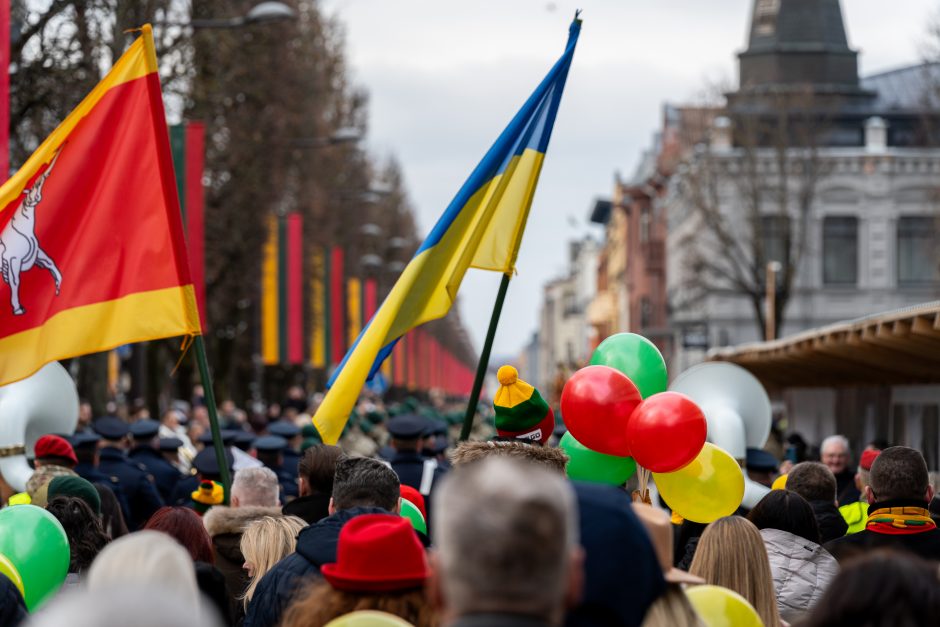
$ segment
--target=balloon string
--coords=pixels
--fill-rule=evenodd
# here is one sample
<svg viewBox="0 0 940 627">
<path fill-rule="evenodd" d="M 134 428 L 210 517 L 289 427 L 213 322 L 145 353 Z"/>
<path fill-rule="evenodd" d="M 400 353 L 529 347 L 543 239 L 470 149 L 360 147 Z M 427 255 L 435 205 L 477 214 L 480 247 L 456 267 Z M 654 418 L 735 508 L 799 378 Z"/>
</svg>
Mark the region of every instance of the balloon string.
<svg viewBox="0 0 940 627">
<path fill-rule="evenodd" d="M 642 502 L 651 505 L 651 499 L 649 494 L 648 485 L 651 476 L 651 472 L 647 469 L 637 465 L 638 490 L 633 491 L 632 498 L 634 502 Z"/>
</svg>

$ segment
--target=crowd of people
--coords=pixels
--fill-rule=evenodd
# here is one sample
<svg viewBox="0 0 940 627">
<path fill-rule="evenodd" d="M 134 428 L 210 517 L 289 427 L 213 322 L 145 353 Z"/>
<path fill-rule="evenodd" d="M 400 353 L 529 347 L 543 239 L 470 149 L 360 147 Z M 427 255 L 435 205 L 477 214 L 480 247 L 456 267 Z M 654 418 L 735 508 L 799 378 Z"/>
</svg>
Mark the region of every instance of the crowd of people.
<svg viewBox="0 0 940 627">
<path fill-rule="evenodd" d="M 875 441 L 855 458 L 842 435 L 823 440 L 816 462 L 806 446 L 781 464 L 772 452 L 753 450 L 744 461 L 750 478 L 774 488 L 750 510 L 702 524 L 680 519 L 664 502 L 632 502 L 631 487 L 574 482 L 565 477 L 566 454 L 555 446 L 559 433 L 511 414 L 513 437 L 507 436 L 507 412 L 496 411 L 495 425 L 478 425 L 475 441 L 457 443 L 460 412 L 411 400 L 388 407 L 365 400 L 337 447 L 320 443 L 302 394 L 293 394 L 261 422 L 227 402 L 219 408 L 226 463 L 235 479 L 224 489 L 204 406 L 176 405 L 154 421 L 141 410 L 93 419 L 85 405 L 75 434 L 45 434 L 35 443 L 34 473 L 24 494 L 6 495 L 4 502 L 42 506 L 61 523 L 69 543 L 68 577 L 55 597 L 30 616 L 15 584 L 0 574 L 0 625 L 223 625 L 309 627 L 364 610 L 384 612 L 418 626 L 642 625 L 653 627 L 711 625 L 686 594 L 699 585 L 719 586 L 743 596 L 765 625 L 923 625 L 940 617 L 940 513 L 925 460 L 917 450 Z"/>
</svg>

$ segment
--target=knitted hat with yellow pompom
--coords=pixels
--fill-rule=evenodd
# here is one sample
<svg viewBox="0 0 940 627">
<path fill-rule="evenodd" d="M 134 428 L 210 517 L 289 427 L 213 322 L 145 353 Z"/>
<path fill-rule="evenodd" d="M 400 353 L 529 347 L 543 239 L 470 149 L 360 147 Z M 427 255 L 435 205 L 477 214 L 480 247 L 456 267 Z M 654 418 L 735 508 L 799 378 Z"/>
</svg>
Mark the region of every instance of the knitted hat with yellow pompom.
<svg viewBox="0 0 940 627">
<path fill-rule="evenodd" d="M 555 426 L 554 414 L 551 408 L 533 386 L 519 379 L 517 370 L 513 366 L 505 365 L 498 370 L 497 377 L 501 386 L 494 396 L 495 422 L 498 435 L 503 437 L 537 441 L 544 444 L 552 434 Z"/>
<path fill-rule="evenodd" d="M 224 501 L 224 490 L 222 484 L 214 481 L 207 480 L 203 480 L 197 489 L 190 494 L 193 501 L 193 507 L 196 512 L 201 515 L 214 505 L 221 505 Z"/>
</svg>

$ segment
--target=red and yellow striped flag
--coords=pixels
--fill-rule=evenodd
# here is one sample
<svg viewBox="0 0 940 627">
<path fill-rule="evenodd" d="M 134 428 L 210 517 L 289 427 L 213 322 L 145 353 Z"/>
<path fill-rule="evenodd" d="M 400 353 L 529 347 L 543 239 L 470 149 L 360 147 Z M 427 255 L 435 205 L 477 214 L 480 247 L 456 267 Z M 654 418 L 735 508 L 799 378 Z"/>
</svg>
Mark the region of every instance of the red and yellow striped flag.
<svg viewBox="0 0 940 627">
<path fill-rule="evenodd" d="M 0 386 L 27 377 L 50 361 L 110 349 L 122 344 L 202 332 L 187 259 L 151 29 L 148 25 L 106 76 L 42 144 L 19 171 L 0 188 L 0 257 L 3 282 L 0 286 Z"/>
</svg>

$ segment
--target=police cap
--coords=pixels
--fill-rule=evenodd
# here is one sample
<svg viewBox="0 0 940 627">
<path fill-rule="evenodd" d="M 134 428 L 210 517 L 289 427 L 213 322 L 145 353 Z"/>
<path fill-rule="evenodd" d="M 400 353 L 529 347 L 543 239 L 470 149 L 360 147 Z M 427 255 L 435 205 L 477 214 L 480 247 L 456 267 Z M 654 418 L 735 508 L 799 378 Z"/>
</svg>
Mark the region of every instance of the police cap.
<svg viewBox="0 0 940 627">
<path fill-rule="evenodd" d="M 288 443 L 286 439 L 280 436 L 274 435 L 267 435 L 255 439 L 252 445 L 253 448 L 260 452 L 268 452 L 270 453 L 282 451 L 287 448 Z"/>
<path fill-rule="evenodd" d="M 774 456 L 770 453 L 761 449 L 753 448 L 746 449 L 746 469 L 759 472 L 768 472 L 777 470 L 778 466 L 778 462 Z"/>
<path fill-rule="evenodd" d="M 285 420 L 278 420 L 269 424 L 267 429 L 269 434 L 288 439 L 292 438 L 300 434 L 300 428 L 293 423 Z"/>
<path fill-rule="evenodd" d="M 138 440 L 144 440 L 152 438 L 156 436 L 159 430 L 159 422 L 149 419 L 145 419 L 131 424 L 129 429 L 132 436 Z"/>
<path fill-rule="evenodd" d="M 116 417 L 112 416 L 107 416 L 95 420 L 92 424 L 93 430 L 105 439 L 114 441 L 119 440 L 128 434 L 129 430 L 128 424 Z"/>
<path fill-rule="evenodd" d="M 402 440 L 410 440 L 420 438 L 426 429 L 428 422 L 426 418 L 413 414 L 403 414 L 392 419 L 388 422 L 387 427 L 388 431 L 394 438 Z"/>
<path fill-rule="evenodd" d="M 218 476 L 220 471 L 216 456 L 214 447 L 208 447 L 199 452 L 193 459 L 193 467 L 202 475 Z M 231 471 L 234 460 L 232 453 L 226 448 L 224 451 L 226 462 Z"/>
</svg>

